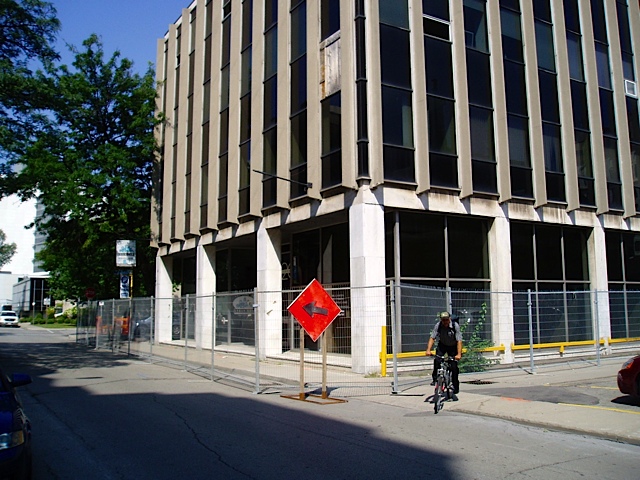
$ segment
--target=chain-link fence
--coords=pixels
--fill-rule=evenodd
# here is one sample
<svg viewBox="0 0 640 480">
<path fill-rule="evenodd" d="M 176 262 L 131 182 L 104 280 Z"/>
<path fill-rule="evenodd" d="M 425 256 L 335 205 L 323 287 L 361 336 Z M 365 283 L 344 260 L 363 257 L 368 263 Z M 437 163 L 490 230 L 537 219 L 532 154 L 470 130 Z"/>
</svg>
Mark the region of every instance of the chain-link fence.
<svg viewBox="0 0 640 480">
<path fill-rule="evenodd" d="M 167 299 L 141 298 L 92 302 L 80 311 L 76 339 L 92 347 L 174 363 L 212 378 L 240 383 L 257 392 L 305 390 L 309 392 L 320 389 L 326 381 L 337 395 L 397 392 L 430 379 L 432 359 L 425 356 L 426 345 L 440 311 L 448 310 L 461 327 L 465 351 L 460 365 L 462 372 L 479 372 L 503 364 L 522 363 L 535 369 L 535 362 L 571 355 L 595 357 L 612 351 L 633 348 L 640 342 L 640 292 L 496 292 L 447 289 L 392 283 L 385 286 L 357 289 L 339 285 L 324 287 L 342 311 L 316 342 L 312 341 L 286 309 L 302 290 L 264 292 L 250 291 L 223 293 L 212 296 L 189 295 Z"/>
</svg>

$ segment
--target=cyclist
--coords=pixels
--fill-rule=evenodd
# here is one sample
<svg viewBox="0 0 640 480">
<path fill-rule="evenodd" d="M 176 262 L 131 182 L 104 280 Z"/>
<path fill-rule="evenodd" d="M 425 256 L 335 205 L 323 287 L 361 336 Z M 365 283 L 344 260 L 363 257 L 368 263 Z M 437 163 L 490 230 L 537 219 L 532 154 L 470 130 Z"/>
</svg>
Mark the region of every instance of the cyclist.
<svg viewBox="0 0 640 480">
<path fill-rule="evenodd" d="M 429 339 L 426 351 L 426 356 L 431 356 L 434 343 L 437 339 L 436 356 L 434 360 L 434 369 L 432 375 L 432 386 L 436 384 L 437 371 L 442 361 L 438 357 L 442 357 L 446 353 L 457 361 L 462 357 L 462 334 L 458 323 L 452 321 L 451 316 L 447 311 L 439 312 L 438 321 L 434 327 Z M 458 368 L 457 362 L 451 362 L 452 379 L 455 395 L 459 390 Z"/>
</svg>

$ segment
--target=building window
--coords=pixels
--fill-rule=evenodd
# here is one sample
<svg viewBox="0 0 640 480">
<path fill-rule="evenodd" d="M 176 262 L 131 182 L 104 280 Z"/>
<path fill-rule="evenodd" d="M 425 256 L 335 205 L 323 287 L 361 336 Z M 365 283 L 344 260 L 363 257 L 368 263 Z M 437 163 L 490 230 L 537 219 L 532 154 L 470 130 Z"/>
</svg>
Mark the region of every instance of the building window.
<svg viewBox="0 0 640 480">
<path fill-rule="evenodd" d="M 497 193 L 496 161 L 495 156 L 493 118 L 493 104 L 491 87 L 490 56 L 488 38 L 486 0 L 463 0 L 463 8 L 466 50 L 467 80 L 469 101 L 473 189 L 478 192 L 485 193 Z"/>
<path fill-rule="evenodd" d="M 638 100 L 632 97 L 627 96 L 626 98 L 627 116 L 630 140 L 631 160 L 631 164 L 633 176 L 633 182 L 635 201 L 635 207 L 636 213 L 640 213 L 640 121 L 638 105 Z"/>
<path fill-rule="evenodd" d="M 589 292 L 589 274 L 587 250 L 587 239 L 589 232 L 584 229 L 532 224 L 512 221 L 510 234 L 512 271 L 514 298 L 514 335 L 516 344 L 529 344 L 528 295 L 520 292 L 532 291 L 533 335 L 533 343 L 586 340 L 592 338 L 591 313 L 591 298 Z M 567 312 L 584 311 L 584 315 L 569 315 Z"/>
<path fill-rule="evenodd" d="M 240 95 L 240 146 L 239 185 L 239 214 L 244 215 L 250 213 L 251 161 L 250 151 L 251 141 L 251 127 L 252 123 L 251 112 L 252 97 L 251 95 L 252 61 L 253 0 L 244 0 L 242 6 L 242 29 Z"/>
<path fill-rule="evenodd" d="M 550 0 L 536 0 L 534 4 L 535 35 L 538 64 L 538 75 L 539 81 L 544 151 L 546 189 L 547 199 L 551 201 L 560 202 L 566 202 L 563 158 L 559 106 L 552 20 L 550 4 Z"/>
<path fill-rule="evenodd" d="M 223 223 L 227 221 L 228 217 L 228 152 L 229 146 L 228 142 L 229 130 L 229 100 L 230 86 L 229 88 L 230 62 L 231 24 L 231 0 L 227 0 L 223 5 L 222 38 L 222 47 L 220 99 L 220 130 L 219 163 L 218 169 L 219 173 L 218 200 L 218 223 Z"/>
<path fill-rule="evenodd" d="M 340 0 L 321 0 L 321 10 L 320 14 L 321 22 L 321 40 L 324 40 L 340 30 Z"/>
<path fill-rule="evenodd" d="M 339 92 L 321 101 L 321 108 L 322 134 L 322 188 L 327 188 L 341 184 L 342 180 L 342 169 L 341 132 L 342 128 L 341 121 L 341 93 Z"/>
<path fill-rule="evenodd" d="M 518 0 L 502 1 L 500 8 L 504 69 L 505 92 L 506 94 L 511 192 L 514 197 L 533 198 L 532 170 L 530 159 L 527 95 L 521 24 L 521 14 Z"/>
<path fill-rule="evenodd" d="M 403 282 L 446 288 L 467 289 L 489 289 L 489 274 L 487 233 L 489 226 L 485 220 L 475 218 L 418 213 L 400 212 L 398 216 L 400 235 L 400 251 L 394 253 L 400 257 L 400 272 L 394 272 L 393 234 L 396 214 L 392 212 L 385 217 L 387 258 L 386 271 L 389 278 L 400 277 Z"/>
<path fill-rule="evenodd" d="M 290 198 L 294 199 L 307 195 L 307 55 L 306 0 L 295 3 L 291 12 L 291 62 L 290 66 L 291 130 L 291 154 L 290 177 L 292 181 L 290 185 Z"/>
<path fill-rule="evenodd" d="M 584 73 L 581 30 L 579 13 L 578 0 L 564 0 L 565 21 L 567 32 L 567 42 L 569 58 L 569 67 L 571 91 L 571 99 L 574 129 L 575 149 L 578 177 L 579 200 L 581 206 L 595 207 L 595 182 L 593 174 L 590 129 L 586 84 Z"/>
<path fill-rule="evenodd" d="M 597 74 L 599 91 L 601 120 L 603 130 L 604 158 L 606 169 L 608 205 L 610 210 L 622 210 L 622 188 L 620 175 L 617 132 L 615 120 L 615 116 L 609 54 L 609 49 L 604 4 L 603 0 L 591 0 L 592 12 L 592 22 L 594 30 Z"/>
<path fill-rule="evenodd" d="M 409 16 L 407 0 L 379 0 L 380 24 L 380 36 L 382 87 L 382 113 L 384 178 L 387 180 L 411 183 L 415 182 L 411 73 Z"/>
<path fill-rule="evenodd" d="M 631 163 L 633 175 L 633 185 L 635 204 L 634 206 L 636 214 L 640 214 L 640 129 L 637 97 L 626 95 L 626 108 L 630 139 Z M 617 0 L 616 5 L 618 20 L 623 69 L 623 74 L 625 81 L 625 87 L 628 83 L 637 91 L 638 88 L 635 80 L 633 47 L 631 37 L 628 8 L 627 2 L 623 0 Z"/>
<path fill-rule="evenodd" d="M 609 283 L 609 304 L 612 338 L 628 338 L 640 336 L 640 316 L 636 314 L 640 308 L 640 235 L 636 233 L 613 231 L 606 231 L 605 235 L 608 279 Z"/>
<path fill-rule="evenodd" d="M 427 96 L 430 184 L 434 186 L 453 188 L 458 188 L 457 154 L 456 139 L 455 106 L 453 82 L 453 71 L 450 32 L 448 2 L 439 1 L 433 2 L 423 2 L 423 19 Z"/>
<path fill-rule="evenodd" d="M 265 46 L 264 99 L 263 162 L 263 171 L 268 174 L 263 177 L 263 209 L 276 205 L 277 199 L 277 154 L 277 42 L 278 25 L 277 21 L 278 0 L 265 0 Z"/>
</svg>

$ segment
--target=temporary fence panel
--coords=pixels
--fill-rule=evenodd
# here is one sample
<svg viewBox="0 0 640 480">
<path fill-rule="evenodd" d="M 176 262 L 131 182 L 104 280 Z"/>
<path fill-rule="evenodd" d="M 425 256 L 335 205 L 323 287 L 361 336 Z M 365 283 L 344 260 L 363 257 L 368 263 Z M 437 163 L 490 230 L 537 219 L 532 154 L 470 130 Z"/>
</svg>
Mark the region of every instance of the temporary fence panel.
<svg viewBox="0 0 640 480">
<path fill-rule="evenodd" d="M 609 316 L 611 310 L 611 343 L 633 340 L 632 335 L 640 335 L 640 292 L 496 292 L 446 289 L 404 284 L 357 289 L 339 285 L 324 286 L 342 311 L 316 342 L 304 335 L 304 371 L 300 369 L 300 325 L 286 309 L 303 289 L 269 292 L 226 292 L 211 296 L 186 295 L 182 297 L 117 299 L 91 302 L 79 311 L 78 340 L 96 348 L 166 360 L 218 380 L 227 379 L 247 385 L 254 391 L 289 391 L 300 388 L 301 377 L 308 392 L 320 388 L 323 377 L 323 352 L 326 356 L 328 381 L 333 391 L 345 392 L 390 391 L 392 383 L 395 391 L 429 379 L 433 361 L 424 354 L 430 333 L 437 321 L 437 313 L 447 309 L 457 318 L 463 333 L 463 345 L 466 350 L 460 365 L 468 372 L 489 368 L 503 353 L 508 362 L 529 362 L 533 369 L 534 358 L 554 358 L 564 355 L 598 354 L 608 340 Z M 385 379 L 378 374 L 389 369 Z"/>
<path fill-rule="evenodd" d="M 622 291 L 609 291 L 609 306 L 611 322 L 611 338 L 617 339 L 621 338 L 640 337 L 640 291 L 620 290 Z"/>
</svg>

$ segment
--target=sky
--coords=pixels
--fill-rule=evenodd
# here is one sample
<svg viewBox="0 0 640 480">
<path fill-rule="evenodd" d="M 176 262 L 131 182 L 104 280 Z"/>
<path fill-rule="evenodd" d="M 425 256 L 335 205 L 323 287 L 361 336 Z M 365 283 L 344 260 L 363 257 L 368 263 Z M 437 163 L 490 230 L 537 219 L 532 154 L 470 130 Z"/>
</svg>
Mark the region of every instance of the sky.
<svg viewBox="0 0 640 480">
<path fill-rule="evenodd" d="M 134 61 L 134 70 L 139 73 L 145 73 L 149 61 L 155 64 L 156 56 L 157 39 L 164 37 L 170 24 L 174 23 L 180 16 L 183 8 L 189 7 L 193 0 L 48 0 L 55 6 L 61 26 L 57 48 L 62 56 L 62 63 L 70 65 L 74 58 L 65 46 L 65 42 L 81 48 L 82 42 L 94 33 L 101 37 L 105 52 L 105 58 L 109 58 L 115 50 L 120 50 L 122 56 Z"/>
<path fill-rule="evenodd" d="M 49 0 L 55 6 L 61 26 L 57 48 L 62 57 L 61 62 L 70 66 L 75 56 L 66 49 L 65 42 L 81 48 L 83 41 L 95 32 L 102 40 L 106 59 L 110 58 L 114 50 L 120 50 L 122 56 L 134 61 L 133 70 L 141 74 L 147 71 L 148 62 L 155 64 L 157 39 L 164 37 L 170 25 L 178 19 L 183 9 L 189 7 L 193 0 Z M 4 272 L 11 272 L 15 274 L 28 274 L 33 272 L 33 246 L 34 240 L 33 229 L 25 229 L 35 218 L 35 203 L 21 204 L 15 196 L 0 201 L 0 227 L 6 234 L 8 243 L 16 243 L 18 250 L 11 262 L 0 268 Z"/>
</svg>

